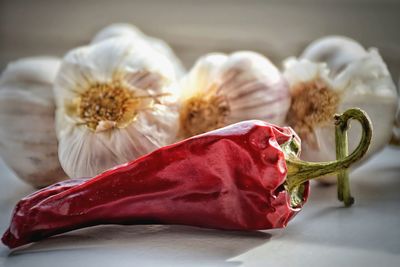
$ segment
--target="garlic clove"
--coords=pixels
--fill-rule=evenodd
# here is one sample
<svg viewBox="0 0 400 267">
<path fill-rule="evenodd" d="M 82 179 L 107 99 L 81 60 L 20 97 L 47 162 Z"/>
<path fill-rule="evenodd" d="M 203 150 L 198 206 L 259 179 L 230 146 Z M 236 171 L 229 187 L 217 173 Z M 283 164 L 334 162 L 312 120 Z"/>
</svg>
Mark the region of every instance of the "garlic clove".
<svg viewBox="0 0 400 267">
<path fill-rule="evenodd" d="M 48 57 L 44 56 L 42 57 L 35 57 L 20 59 L 14 62 L 8 64 L 1 77 L 1 84 L 16 82 L 26 82 L 45 83 L 52 84 L 57 73 L 59 68 L 60 62 L 59 58 L 52 57 Z"/>
<path fill-rule="evenodd" d="M 150 152 L 155 149 L 167 144 L 171 143 L 165 133 L 174 129 L 166 122 L 176 120 L 176 116 L 169 110 L 166 110 L 160 107 L 154 112 L 158 112 L 162 114 L 141 114 L 135 122 L 122 129 L 110 129 L 107 131 L 95 132 L 91 132 L 82 128 L 70 127 L 71 133 L 63 136 L 60 140 L 59 153 L 60 159 L 64 159 L 63 164 L 64 169 L 76 177 L 82 177 L 89 173 L 98 173 L 115 166 L 132 160 Z M 157 116 L 163 116 L 164 121 L 154 121 L 150 121 Z"/>
<path fill-rule="evenodd" d="M 287 124 L 291 126 L 299 134 L 302 139 L 303 147 L 314 150 L 320 150 L 320 139 L 316 131 L 319 126 L 332 126 L 333 115 L 337 112 L 341 90 L 333 86 L 333 82 L 329 77 L 329 69 L 325 63 L 314 63 L 304 59 L 298 60 L 294 58 L 290 58 L 284 62 L 285 71 L 284 74 L 289 83 L 292 102 L 286 118 Z M 305 153 L 303 149 L 302 157 Z"/>
<path fill-rule="evenodd" d="M 319 63 L 317 64 L 308 60 L 302 59 L 298 59 L 294 57 L 290 57 L 284 61 L 284 65 L 285 71 L 284 75 L 288 82 L 291 87 L 297 84 L 305 83 L 311 80 L 321 79 L 324 82 L 328 83 L 329 86 L 334 87 L 329 77 L 330 71 L 326 63 Z"/>
<path fill-rule="evenodd" d="M 180 87 L 180 130 L 179 137 L 184 138 L 218 128 L 236 122 L 248 119 L 257 119 L 266 120 L 278 124 L 283 124 L 290 102 L 290 98 L 287 83 L 279 71 L 268 59 L 257 53 L 244 51 L 240 51 L 229 55 L 215 53 L 206 55 L 199 59 L 187 75 L 181 80 Z"/>
<path fill-rule="evenodd" d="M 94 44 L 105 40 L 111 38 L 124 36 L 128 36 L 132 38 L 136 41 L 140 40 L 151 46 L 154 49 L 168 58 L 174 67 L 177 78 L 181 78 L 186 72 L 186 71 L 182 63 L 179 59 L 175 54 L 171 47 L 164 41 L 155 37 L 151 37 L 146 35 L 135 26 L 127 23 L 116 23 L 108 26 L 103 29 L 96 34 L 91 43 Z"/>
<path fill-rule="evenodd" d="M 249 119 L 257 119 L 266 120 L 275 124 L 283 124 L 290 102 L 290 98 L 288 90 L 288 84 L 279 71 L 270 61 L 261 55 L 253 52 L 237 52 L 232 54 L 230 58 L 222 68 L 221 72 L 224 90 L 228 96 L 228 101 L 231 107 L 231 116 L 228 123 L 230 124 L 239 121 Z"/>
<path fill-rule="evenodd" d="M 319 39 L 309 44 L 303 52 L 300 58 L 303 59 L 307 59 L 313 62 L 326 63 L 330 71 L 330 75 L 336 75 L 341 71 L 350 63 L 354 61 L 362 58 L 367 55 L 367 51 L 358 43 L 352 39 L 347 37 L 339 36 L 328 36 Z"/>
<path fill-rule="evenodd" d="M 72 177 L 84 177 L 93 176 L 116 165 L 130 161 L 159 147 L 169 144 L 174 141 L 177 129 L 177 112 L 175 90 L 175 75 L 173 67 L 167 58 L 142 42 L 138 42 L 129 37 L 115 37 L 81 48 L 75 49 L 68 53 L 63 60 L 54 86 L 56 95 L 57 110 L 56 114 L 60 161 L 66 173 Z"/>
<path fill-rule="evenodd" d="M 213 53 L 202 57 L 197 61 L 192 69 L 181 81 L 180 91 L 180 95 L 181 101 L 186 101 L 194 95 L 200 93 L 206 93 L 216 78 L 222 65 L 226 62 L 227 56 L 223 54 L 217 53 Z"/>
<path fill-rule="evenodd" d="M 2 74 L 0 80 L 0 126 L 0 153 L 3 159 L 20 178 L 26 182 L 36 187 L 43 187 L 53 183 L 67 178 L 58 160 L 57 151 L 57 140 L 54 128 L 54 115 L 55 109 L 52 85 L 60 65 L 60 59 L 49 57 L 34 57 L 23 59 L 10 63 Z"/>
<path fill-rule="evenodd" d="M 107 83 L 116 80 L 122 79 L 135 84 L 140 82 L 140 87 L 145 86 L 145 90 L 152 86 L 159 86 L 151 83 L 160 82 L 168 84 L 170 80 L 174 80 L 174 71 L 171 67 L 171 63 L 166 58 L 152 50 L 147 46 L 129 38 L 119 37 L 89 46 L 78 48 L 66 54 L 62 62 L 61 69 L 58 75 L 55 89 L 56 99 L 58 106 L 63 105 L 65 101 L 72 101 L 76 97 L 76 93 L 81 93 L 91 86 L 95 83 Z M 143 77 L 137 73 L 144 70 L 150 73 L 154 73 L 152 77 L 143 73 Z M 158 74 L 161 77 L 153 77 Z M 146 94 L 146 92 L 141 93 Z"/>
</svg>

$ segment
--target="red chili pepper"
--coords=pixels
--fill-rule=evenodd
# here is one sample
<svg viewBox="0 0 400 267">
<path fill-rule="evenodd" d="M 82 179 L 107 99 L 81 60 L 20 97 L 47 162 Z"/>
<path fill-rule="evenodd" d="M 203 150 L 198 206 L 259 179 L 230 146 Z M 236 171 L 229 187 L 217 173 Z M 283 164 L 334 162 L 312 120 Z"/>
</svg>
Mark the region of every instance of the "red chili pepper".
<svg viewBox="0 0 400 267">
<path fill-rule="evenodd" d="M 10 226 L 2 238 L 3 243 L 12 248 L 79 228 L 102 224 L 179 224 L 220 229 L 249 230 L 278 228 L 285 227 L 288 222 L 301 208 L 308 196 L 309 188 L 308 179 L 345 169 L 366 153 L 371 137 L 370 123 L 361 111 L 355 110 L 359 120 L 367 128 L 357 149 L 345 159 L 326 163 L 308 163 L 298 159 L 300 140 L 291 128 L 279 127 L 260 121 L 245 121 L 214 131 L 203 134 L 157 150 L 136 160 L 113 168 L 91 179 L 76 179 L 58 183 L 25 197 L 16 206 Z"/>
</svg>

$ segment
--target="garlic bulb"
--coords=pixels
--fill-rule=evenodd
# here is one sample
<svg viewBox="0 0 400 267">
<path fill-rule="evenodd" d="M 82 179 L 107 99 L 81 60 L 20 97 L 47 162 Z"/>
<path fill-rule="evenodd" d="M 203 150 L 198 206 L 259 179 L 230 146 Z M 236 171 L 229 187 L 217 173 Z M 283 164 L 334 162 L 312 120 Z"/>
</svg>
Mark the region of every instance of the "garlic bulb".
<svg viewBox="0 0 400 267">
<path fill-rule="evenodd" d="M 177 127 L 177 110 L 171 85 L 175 82 L 174 70 L 171 64 L 165 57 L 141 42 L 130 38 L 116 37 L 88 46 L 75 49 L 68 53 L 63 60 L 55 83 L 57 135 L 59 142 L 59 156 L 61 164 L 67 174 L 71 177 L 90 177 L 116 165 L 132 160 L 161 146 L 171 143 L 174 139 Z"/>
<path fill-rule="evenodd" d="M 117 24 L 112 24 L 106 27 L 97 33 L 93 39 L 92 44 L 111 38 L 125 36 L 131 37 L 137 41 L 144 41 L 154 49 L 168 58 L 174 67 L 177 78 L 182 77 L 186 71 L 181 62 L 174 52 L 167 43 L 160 39 L 152 37 L 146 35 L 142 32 L 136 27 L 130 24 L 124 23 L 115 23 Z"/>
<path fill-rule="evenodd" d="M 5 162 L 9 165 L 22 180 L 36 187 L 42 187 L 67 178 L 60 165 L 57 154 L 57 140 L 54 125 L 55 127 L 54 117 L 55 107 L 52 86 L 61 61 L 55 58 L 47 57 L 34 57 L 19 60 L 9 64 L 1 76 L 0 81 L 0 153 Z"/>
<path fill-rule="evenodd" d="M 283 124 L 290 102 L 290 98 L 287 83 L 277 68 L 267 59 L 261 55 L 253 52 L 237 52 L 230 55 L 218 54 L 208 54 L 199 59 L 192 69 L 182 80 L 180 84 L 180 138 L 184 138 L 218 128 L 236 122 L 248 119 L 259 119 L 278 124 Z"/>
<path fill-rule="evenodd" d="M 294 128 L 302 139 L 302 156 L 305 160 L 316 161 L 335 160 L 335 143 L 334 136 L 333 115 L 352 107 L 358 107 L 366 111 L 372 120 L 374 131 L 374 135 L 368 155 L 374 154 L 387 144 L 390 139 L 397 105 L 397 96 L 396 89 L 386 66 L 377 50 L 372 48 L 367 51 L 362 52 L 359 44 L 349 39 L 325 38 L 315 42 L 306 49 L 301 59 L 290 58 L 284 62 L 285 69 L 284 74 L 289 82 L 292 98 L 292 103 L 287 118 L 288 124 Z M 353 125 L 349 131 L 349 150 L 353 151 L 358 144 L 361 132 L 359 125 Z M 329 64 L 313 62 L 309 60 L 326 60 Z"/>
</svg>

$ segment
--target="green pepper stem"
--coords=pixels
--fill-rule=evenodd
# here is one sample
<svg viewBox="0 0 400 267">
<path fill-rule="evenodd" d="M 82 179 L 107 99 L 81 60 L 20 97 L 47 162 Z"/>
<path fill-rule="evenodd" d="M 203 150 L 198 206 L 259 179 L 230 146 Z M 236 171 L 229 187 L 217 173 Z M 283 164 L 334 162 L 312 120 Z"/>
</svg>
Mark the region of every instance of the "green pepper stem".
<svg viewBox="0 0 400 267">
<path fill-rule="evenodd" d="M 325 175 L 339 173 L 338 180 L 339 180 L 338 191 L 339 198 L 342 198 L 347 206 L 352 204 L 350 193 L 350 188 L 348 178 L 347 169 L 354 163 L 362 158 L 368 150 L 372 136 L 372 124 L 367 114 L 359 108 L 352 108 L 339 115 L 334 116 L 336 129 L 335 133 L 336 139 L 336 150 L 338 154 L 336 161 L 324 162 L 307 162 L 293 157 L 286 159 L 287 169 L 287 182 L 288 190 L 290 191 L 309 180 L 320 177 Z M 351 118 L 359 121 L 362 127 L 362 134 L 360 142 L 356 149 L 349 155 L 347 150 L 347 131 Z"/>
<path fill-rule="evenodd" d="M 341 160 L 345 158 L 349 155 L 348 146 L 348 134 L 347 136 L 348 125 L 347 121 L 340 120 L 340 116 L 336 119 L 335 128 L 336 154 L 336 159 Z M 337 194 L 339 201 L 345 202 L 344 203 L 347 208 L 354 203 L 354 199 L 351 195 L 350 190 L 349 178 L 349 174 L 347 169 L 343 169 L 338 172 L 337 179 Z"/>
</svg>

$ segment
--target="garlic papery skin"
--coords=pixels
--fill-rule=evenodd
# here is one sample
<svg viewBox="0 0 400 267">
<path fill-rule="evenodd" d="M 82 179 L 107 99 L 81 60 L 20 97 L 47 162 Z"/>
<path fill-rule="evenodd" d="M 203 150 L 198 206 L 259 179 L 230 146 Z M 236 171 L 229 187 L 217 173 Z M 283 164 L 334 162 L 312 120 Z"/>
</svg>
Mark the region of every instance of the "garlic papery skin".
<svg viewBox="0 0 400 267">
<path fill-rule="evenodd" d="M 348 107 L 355 105 L 361 107 L 370 106 L 364 110 L 369 111 L 374 112 L 376 119 L 373 122 L 375 129 L 375 136 L 370 151 L 377 151 L 382 147 L 387 144 L 388 132 L 392 131 L 391 143 L 399 143 L 400 137 L 398 131 L 399 119 L 394 122 L 389 122 L 393 117 L 393 107 L 400 104 L 394 104 L 396 97 L 398 100 L 398 92 L 396 93 L 395 87 L 385 64 L 377 50 L 373 48 L 366 50 L 361 44 L 350 38 L 342 36 L 328 36 L 319 39 L 311 43 L 304 51 L 301 56 L 302 59 L 307 59 L 314 62 L 322 62 L 326 63 L 329 70 L 329 74 L 332 79 L 336 78 L 339 87 L 345 86 L 345 83 L 353 83 L 354 90 L 348 90 L 344 99 L 354 99 L 354 101 L 349 101 Z M 366 93 L 362 94 L 363 87 L 369 88 Z M 379 100 L 376 102 L 371 98 L 377 96 Z M 386 130 L 392 125 L 393 130 Z M 376 108 L 372 108 L 375 104 Z"/>
<path fill-rule="evenodd" d="M 327 64 L 323 63 L 315 63 L 308 60 L 291 58 L 284 62 L 285 69 L 284 74 L 289 83 L 292 96 L 292 104 L 288 114 L 287 122 L 302 137 L 302 158 L 309 161 L 326 161 L 335 159 L 335 143 L 333 117 L 334 113 L 340 113 L 352 107 L 358 107 L 366 111 L 370 117 L 374 128 L 374 134 L 368 155 L 372 155 L 384 147 L 390 139 L 392 132 L 393 122 L 397 106 L 397 93 L 393 82 L 386 66 L 376 49 L 370 49 L 365 56 L 348 63 L 345 68 L 336 75 L 332 75 Z M 361 130 L 358 124 L 349 128 L 349 150 L 353 151 L 359 142 Z M 301 88 L 302 92 L 299 96 L 293 94 L 296 88 Z"/>
<path fill-rule="evenodd" d="M 57 152 L 57 140 L 55 130 L 55 121 L 54 116 L 55 108 L 53 92 L 53 83 L 60 65 L 60 59 L 49 57 L 32 57 L 18 60 L 9 64 L 0 77 L 0 154 L 3 159 L 17 175 L 21 179 L 35 187 L 43 187 L 67 178 L 59 162 Z"/>
<path fill-rule="evenodd" d="M 306 47 L 302 54 L 300 58 L 303 59 L 307 59 L 313 62 L 326 63 L 329 69 L 329 73 L 331 76 L 335 76 L 345 68 L 350 63 L 368 56 L 368 52 L 357 42 L 350 38 L 342 36 L 328 36 L 316 40 Z"/>
<path fill-rule="evenodd" d="M 181 78 L 186 72 L 186 71 L 182 63 L 179 59 L 175 54 L 171 47 L 164 41 L 160 39 L 146 35 L 135 26 L 127 23 L 116 23 L 108 26 L 98 32 L 92 40 L 92 44 L 97 43 L 110 38 L 126 36 L 131 38 L 137 41 L 142 41 L 148 44 L 154 49 L 168 58 L 174 67 L 177 78 Z"/>
<path fill-rule="evenodd" d="M 222 127 L 229 124 L 248 119 L 258 119 L 277 124 L 283 124 L 290 104 L 290 97 L 287 83 L 278 69 L 266 57 L 254 52 L 241 51 L 228 55 L 217 53 L 206 55 L 199 59 L 187 75 L 180 82 L 180 128 L 179 137 L 184 138 Z"/>
<path fill-rule="evenodd" d="M 341 91 L 334 87 L 333 82 L 329 78 L 329 71 L 325 64 L 316 64 L 306 60 L 298 60 L 294 58 L 290 58 L 284 62 L 285 68 L 284 74 L 290 86 L 290 92 L 292 101 L 286 118 L 287 124 L 291 126 L 302 139 L 304 146 L 308 146 L 313 149 L 319 149 L 319 140 L 316 135 L 315 131 L 318 126 L 329 126 L 338 108 Z"/>
<path fill-rule="evenodd" d="M 119 164 L 127 162 L 152 151 L 157 148 L 172 143 L 176 135 L 178 120 L 177 110 L 173 87 L 176 81 L 173 67 L 167 59 L 149 46 L 130 38 L 116 37 L 85 47 L 78 48 L 68 53 L 63 60 L 55 84 L 55 88 L 57 108 L 56 118 L 57 122 L 57 135 L 59 142 L 59 156 L 62 166 L 67 174 L 72 177 L 90 177 Z"/>
</svg>

